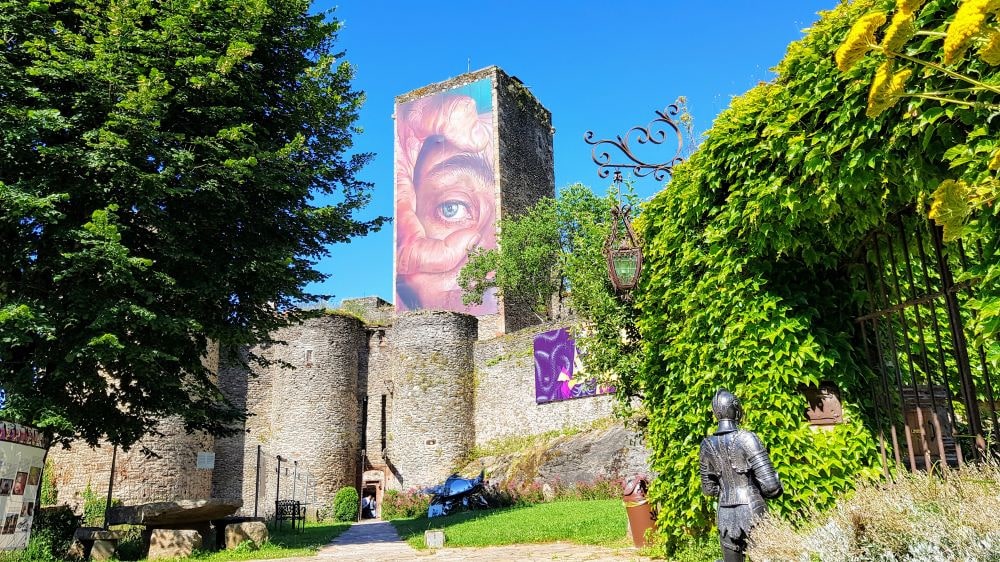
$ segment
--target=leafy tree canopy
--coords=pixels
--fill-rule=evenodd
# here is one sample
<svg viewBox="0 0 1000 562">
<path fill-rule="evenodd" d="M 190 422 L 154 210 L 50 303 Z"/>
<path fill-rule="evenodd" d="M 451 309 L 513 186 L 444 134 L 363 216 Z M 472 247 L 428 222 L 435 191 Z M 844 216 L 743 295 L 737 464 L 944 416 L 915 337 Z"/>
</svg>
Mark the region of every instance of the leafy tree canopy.
<svg viewBox="0 0 1000 562">
<path fill-rule="evenodd" d="M 578 317 L 574 336 L 580 350 L 585 350 L 587 368 L 615 387 L 621 405 L 628 406 L 640 390 L 632 386 L 641 359 L 634 323 L 637 310 L 616 295 L 610 283 L 603 246 L 611 227 L 611 209 L 617 202 L 617 192 L 598 197 L 587 185 L 575 184 L 561 190 L 556 198 L 543 198 L 521 216 L 501 219 L 497 249 L 472 251 L 458 278 L 466 303 L 479 303 L 487 290 L 496 287 L 503 298 L 527 304 L 542 318 L 551 312 L 552 297 L 558 294 Z M 625 184 L 622 195 L 630 204 L 638 203 L 630 184 Z"/>
<path fill-rule="evenodd" d="M 785 485 L 785 494 L 770 507 L 783 515 L 828 506 L 860 479 L 880 473 L 875 441 L 864 413 L 874 379 L 854 331 L 859 305 L 868 295 L 857 284 L 858 251 L 866 237 L 897 216 L 927 215 L 931 201 L 958 198 L 935 193 L 944 182 L 958 178 L 988 190 L 995 172 L 987 166 L 996 148 L 994 109 L 998 95 L 986 87 L 973 92 L 949 74 L 911 61 L 915 58 L 941 62 L 946 49 L 945 30 L 961 5 L 954 0 L 908 1 L 856 0 L 824 13 L 803 40 L 791 44 L 773 82 L 760 85 L 734 101 L 717 119 L 696 155 L 677 169 L 670 185 L 646 205 L 642 220 L 646 266 L 636 300 L 645 361 L 638 373 L 650 418 L 647 435 L 659 476 L 649 492 L 661 508 L 658 524 L 672 545 L 712 530 L 714 509 L 698 488 L 698 443 L 714 426 L 709 405 L 716 388 L 726 386 L 743 399 L 747 409 L 745 424 L 761 436 Z M 980 207 L 967 213 L 955 236 L 982 243 L 985 257 L 968 307 L 976 312 L 970 320 L 988 346 L 988 361 L 1000 356 L 986 303 L 997 303 L 998 208 L 985 196 Z M 845 422 L 828 431 L 811 432 L 803 417 L 807 404 L 800 387 L 832 380 L 843 391 Z M 970 54 L 967 58 L 954 58 L 947 69 L 992 86 L 998 83 L 997 68 Z M 887 10 L 902 13 L 903 23 L 883 29 Z M 963 5 L 996 6 L 995 2 L 967 1 Z M 898 34 L 903 24 L 912 26 L 904 40 Z M 874 43 L 885 49 L 864 56 Z M 956 96 L 963 104 L 936 98 Z M 995 10 L 982 16 L 995 23 Z M 835 56 L 842 44 L 854 45 Z"/>
<path fill-rule="evenodd" d="M 128 447 L 166 416 L 180 416 L 189 430 L 224 432 L 243 415 L 226 401 L 212 380 L 209 341 L 226 348 L 267 341 L 269 332 L 300 317 L 294 305 L 317 300 L 303 286 L 323 277 L 312 266 L 328 245 L 376 230 L 385 219 L 359 220 L 355 214 L 368 202 L 370 186 L 354 177 L 371 155 L 348 156 L 363 95 L 351 89 L 352 69 L 333 48 L 339 22 L 324 15 L 308 15 L 309 0 L 0 0 L 0 268 L 0 384 L 9 396 L 5 414 L 45 428 L 60 438 L 108 439 Z M 332 195 L 333 204 L 317 205 L 315 195 Z"/>
</svg>

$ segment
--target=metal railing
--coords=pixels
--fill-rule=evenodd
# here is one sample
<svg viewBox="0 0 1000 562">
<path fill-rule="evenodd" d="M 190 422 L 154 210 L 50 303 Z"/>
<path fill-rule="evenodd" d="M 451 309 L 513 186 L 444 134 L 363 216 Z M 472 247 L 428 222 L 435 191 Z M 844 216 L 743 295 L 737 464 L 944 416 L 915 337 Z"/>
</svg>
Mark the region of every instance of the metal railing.
<svg viewBox="0 0 1000 562">
<path fill-rule="evenodd" d="M 940 228 L 918 215 L 895 217 L 889 227 L 872 234 L 861 250 L 858 289 L 867 295 L 861 314 L 856 319 L 861 345 L 876 380 L 871 381 L 871 407 L 885 473 L 893 463 L 914 470 L 926 470 L 938 466 L 960 466 L 972 459 L 982 458 L 996 450 L 998 426 L 994 376 L 989 367 L 988 350 L 971 337 L 969 326 L 975 312 L 967 305 L 977 280 L 967 272 L 984 259 L 981 245 L 969 248 L 958 241 L 944 245 Z"/>
</svg>

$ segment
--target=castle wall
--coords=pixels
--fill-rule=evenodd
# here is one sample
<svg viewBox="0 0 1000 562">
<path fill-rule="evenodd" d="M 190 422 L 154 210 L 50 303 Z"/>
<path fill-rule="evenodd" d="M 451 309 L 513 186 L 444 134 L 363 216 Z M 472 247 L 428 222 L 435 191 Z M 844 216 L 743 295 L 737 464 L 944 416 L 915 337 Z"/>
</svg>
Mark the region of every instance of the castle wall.
<svg viewBox="0 0 1000 562">
<path fill-rule="evenodd" d="M 390 333 L 391 372 L 393 393 L 388 442 L 388 461 L 392 476 L 388 486 L 406 489 L 440 483 L 459 460 L 468 454 L 474 441 L 473 418 L 473 345 L 478 327 L 474 317 L 452 312 L 434 311 L 418 311 L 398 315 Z"/>
<path fill-rule="evenodd" d="M 58 503 L 70 505 L 77 511 L 81 511 L 87 486 L 98 498 L 106 498 L 111 473 L 112 457 L 115 456 L 114 469 L 113 498 L 131 504 L 188 499 L 204 499 L 212 497 L 213 470 L 209 468 L 197 468 L 198 453 L 212 453 L 216 443 L 213 436 L 199 432 L 190 434 L 186 432 L 180 418 L 172 417 L 160 421 L 155 430 L 161 435 L 146 435 L 128 451 L 118 450 L 116 456 L 112 446 L 103 441 L 93 448 L 82 441 L 73 441 L 67 449 L 55 444 L 49 451 L 47 460 L 53 471 Z M 219 349 L 214 343 L 210 343 L 202 360 L 205 367 L 214 373 L 219 371 Z"/>
<path fill-rule="evenodd" d="M 520 435 L 532 435 L 565 428 L 580 426 L 612 415 L 613 395 L 604 395 L 540 404 L 535 404 L 535 380 L 533 352 L 534 335 L 561 327 L 564 323 L 555 322 L 531 327 L 491 340 L 476 342 L 474 349 L 475 377 L 475 399 L 474 403 L 475 445 L 482 445 L 493 440 Z"/>
<path fill-rule="evenodd" d="M 555 197 L 553 140 L 554 130 L 552 126 L 551 112 L 545 109 L 522 82 L 497 68 L 494 81 L 497 120 L 495 145 L 497 149 L 499 197 L 498 206 L 501 221 L 522 215 L 542 197 Z M 508 297 L 501 301 L 502 333 L 510 333 L 540 322 L 534 312 L 532 303 Z"/>
<path fill-rule="evenodd" d="M 178 418 L 168 418 L 160 423 L 157 429 L 163 436 L 147 436 L 126 452 L 119 450 L 115 464 L 115 477 L 113 497 L 129 504 L 188 499 L 207 499 L 212 495 L 212 469 L 196 469 L 197 453 L 213 451 L 214 439 L 204 433 L 187 434 Z M 97 497 L 106 498 L 113 450 L 106 442 L 93 449 L 81 441 L 75 441 L 67 450 L 57 445 L 50 449 L 47 461 L 51 461 L 60 504 L 67 504 L 80 512 L 84 499 L 84 493 L 88 485 Z M 158 456 L 146 458 L 144 448 Z"/>
<path fill-rule="evenodd" d="M 260 352 L 274 363 L 258 381 L 259 385 L 268 387 L 254 404 L 248 401 L 247 440 L 244 457 L 244 475 L 257 474 L 257 445 L 261 445 L 259 512 L 271 513 L 278 494 L 277 456 L 282 457 L 282 466 L 280 499 L 292 499 L 292 493 L 318 508 L 330 504 L 339 487 L 356 485 L 360 463 L 360 411 L 358 398 L 359 352 L 365 341 L 361 321 L 348 315 L 328 314 L 278 331 L 274 339 L 288 343 L 271 347 Z M 248 490 L 247 485 L 251 480 L 244 476 L 244 498 Z M 294 369 L 281 366 L 281 361 L 290 364 Z"/>
</svg>

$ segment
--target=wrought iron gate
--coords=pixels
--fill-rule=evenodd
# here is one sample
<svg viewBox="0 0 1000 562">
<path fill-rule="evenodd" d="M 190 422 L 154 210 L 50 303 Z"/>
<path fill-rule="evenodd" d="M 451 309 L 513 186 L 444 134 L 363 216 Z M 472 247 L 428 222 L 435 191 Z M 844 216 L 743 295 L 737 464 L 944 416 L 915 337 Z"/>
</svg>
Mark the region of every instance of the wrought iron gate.
<svg viewBox="0 0 1000 562">
<path fill-rule="evenodd" d="M 955 467 L 996 450 L 998 425 L 994 385 L 985 348 L 974 344 L 968 332 L 971 309 L 963 306 L 976 279 L 955 280 L 984 258 L 981 245 L 970 249 L 959 242 L 943 244 L 940 229 L 920 216 L 897 217 L 887 228 L 872 234 L 860 253 L 863 277 L 857 276 L 865 296 L 862 315 L 856 318 L 863 349 L 877 380 L 871 382 L 873 413 L 884 467 L 888 470 L 891 461 L 916 471 L 944 465 Z"/>
</svg>

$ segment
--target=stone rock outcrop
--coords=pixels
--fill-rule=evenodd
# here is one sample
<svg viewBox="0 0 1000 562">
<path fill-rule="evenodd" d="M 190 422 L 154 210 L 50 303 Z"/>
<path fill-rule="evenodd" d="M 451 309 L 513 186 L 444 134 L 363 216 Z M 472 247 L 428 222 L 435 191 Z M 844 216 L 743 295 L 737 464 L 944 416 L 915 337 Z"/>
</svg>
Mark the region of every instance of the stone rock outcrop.
<svg viewBox="0 0 1000 562">
<path fill-rule="evenodd" d="M 572 435 L 557 437 L 520 452 L 477 459 L 461 470 L 465 474 L 473 474 L 485 469 L 488 477 L 492 482 L 519 481 L 536 481 L 544 484 L 558 482 L 562 484 L 587 483 L 602 479 L 618 480 L 633 474 L 650 474 L 649 463 L 650 452 L 644 446 L 639 435 L 620 426 L 615 426 L 607 429 L 592 430 Z"/>
<path fill-rule="evenodd" d="M 226 549 L 235 549 L 245 541 L 249 541 L 253 543 L 254 547 L 258 548 L 266 542 L 269 537 L 268 530 L 265 523 L 261 521 L 251 521 L 247 522 L 233 523 L 225 526 L 225 539 Z"/>
<path fill-rule="evenodd" d="M 196 550 L 201 548 L 203 543 L 202 536 L 198 531 L 192 530 L 168 529 L 154 529 L 150 536 L 150 544 L 147 559 L 178 558 L 190 556 Z"/>
<path fill-rule="evenodd" d="M 163 526 L 205 522 L 229 516 L 242 506 L 242 501 L 209 499 L 210 500 L 186 500 L 170 502 L 158 502 L 132 506 L 117 507 L 109 510 L 108 515 L 108 525 L 119 525 L 126 524 L 130 525 Z"/>
</svg>

